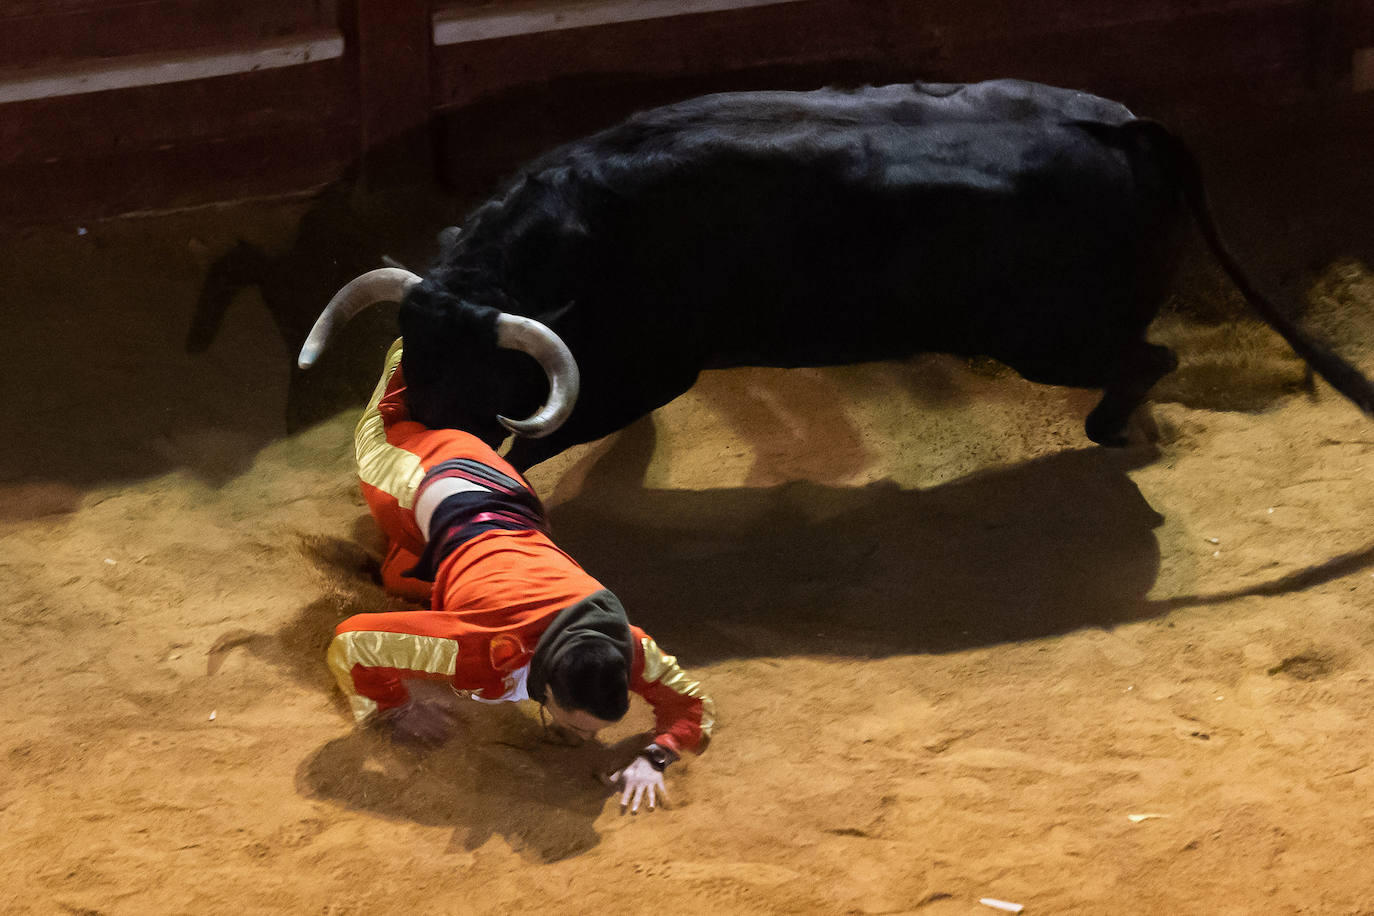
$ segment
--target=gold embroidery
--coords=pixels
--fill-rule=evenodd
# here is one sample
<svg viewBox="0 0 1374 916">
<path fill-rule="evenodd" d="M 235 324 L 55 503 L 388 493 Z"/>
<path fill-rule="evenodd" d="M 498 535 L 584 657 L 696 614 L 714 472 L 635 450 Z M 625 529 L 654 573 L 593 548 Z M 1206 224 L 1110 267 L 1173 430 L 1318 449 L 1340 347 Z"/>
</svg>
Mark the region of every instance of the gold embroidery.
<svg viewBox="0 0 1374 916">
<path fill-rule="evenodd" d="M 700 728 L 703 738 L 709 738 L 715 723 L 715 712 L 713 700 L 703 693 L 700 682 L 693 679 L 678 665 L 675 657 L 662 652 L 652 638 L 645 637 L 641 640 L 645 661 L 643 676 L 647 683 L 660 683 L 680 694 L 698 699 L 702 704 Z"/>
<path fill-rule="evenodd" d="M 375 388 L 367 407 L 355 428 L 355 455 L 360 479 L 365 483 L 393 496 L 404 510 L 413 508 L 416 491 L 424 475 L 419 458 L 412 453 L 387 443 L 385 426 L 378 407 L 389 381 L 399 365 L 402 357 L 402 339 L 397 339 L 388 351 L 382 376 Z"/>
<path fill-rule="evenodd" d="M 338 684 L 348 699 L 355 718 L 361 723 L 370 718 L 378 709 L 376 702 L 357 693 L 352 677 L 354 665 L 391 668 L 432 675 L 444 675 L 451 679 L 456 671 L 458 648 L 456 641 L 444 638 L 378 631 L 358 630 L 338 634 L 331 643 L 327 653 L 327 662 Z"/>
</svg>

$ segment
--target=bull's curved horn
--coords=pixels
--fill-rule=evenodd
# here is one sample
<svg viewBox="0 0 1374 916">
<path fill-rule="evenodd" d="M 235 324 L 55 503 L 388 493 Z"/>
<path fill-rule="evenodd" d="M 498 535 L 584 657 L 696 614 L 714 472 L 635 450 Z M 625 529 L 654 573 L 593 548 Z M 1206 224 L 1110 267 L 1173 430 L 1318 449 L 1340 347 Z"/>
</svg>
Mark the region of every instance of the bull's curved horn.
<svg viewBox="0 0 1374 916">
<path fill-rule="evenodd" d="M 322 352 L 329 338 L 337 328 L 346 323 L 361 311 L 378 302 L 391 301 L 399 302 L 412 287 L 422 281 L 419 276 L 403 268 L 387 267 L 370 271 L 352 280 L 336 293 L 314 324 L 298 356 L 298 366 L 302 369 L 310 368 Z"/>
<path fill-rule="evenodd" d="M 562 339 L 548 326 L 527 317 L 503 313 L 496 320 L 497 342 L 500 347 L 525 352 L 537 360 L 547 376 L 550 390 L 547 400 L 533 415 L 523 420 L 514 420 L 498 415 L 497 419 L 506 429 L 520 436 L 539 438 L 549 435 L 565 422 L 572 411 L 579 392 L 580 374 L 574 357 Z"/>
</svg>

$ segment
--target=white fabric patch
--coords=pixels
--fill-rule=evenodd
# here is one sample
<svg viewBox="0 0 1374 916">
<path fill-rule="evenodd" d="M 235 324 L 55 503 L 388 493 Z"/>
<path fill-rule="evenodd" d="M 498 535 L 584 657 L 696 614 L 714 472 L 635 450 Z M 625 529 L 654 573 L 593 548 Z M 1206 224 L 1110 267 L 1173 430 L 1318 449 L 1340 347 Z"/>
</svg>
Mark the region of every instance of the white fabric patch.
<svg viewBox="0 0 1374 916">
<path fill-rule="evenodd" d="M 479 696 L 475 693 L 470 695 L 472 699 L 483 703 L 492 704 L 506 702 L 515 702 L 530 699 L 528 692 L 527 682 L 530 667 L 529 663 L 517 669 L 508 676 L 513 685 L 501 697 L 494 699 L 489 699 Z"/>
<path fill-rule="evenodd" d="M 462 492 L 481 492 L 490 490 L 474 482 L 452 477 L 444 477 L 433 481 L 419 493 L 414 510 L 416 522 L 428 542 L 431 535 L 429 528 L 433 514 L 447 497 Z"/>
</svg>

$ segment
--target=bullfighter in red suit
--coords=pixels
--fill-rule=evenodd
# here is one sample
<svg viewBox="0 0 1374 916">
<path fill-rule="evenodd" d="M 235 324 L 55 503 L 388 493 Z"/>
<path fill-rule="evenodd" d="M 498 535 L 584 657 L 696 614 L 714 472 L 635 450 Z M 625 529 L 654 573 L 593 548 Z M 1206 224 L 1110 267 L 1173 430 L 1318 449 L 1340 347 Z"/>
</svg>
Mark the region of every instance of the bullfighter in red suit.
<svg viewBox="0 0 1374 916">
<path fill-rule="evenodd" d="M 655 713 L 655 738 L 634 761 L 611 777 L 623 789 L 621 804 L 653 808 L 664 791 L 663 771 L 685 751 L 704 751 L 714 724 L 714 704 L 695 681 L 641 629 L 630 625 L 617 598 L 550 540 L 543 506 L 524 478 L 478 438 L 453 429 L 429 429 L 407 418 L 399 341 L 388 352 L 385 371 L 356 429 L 355 448 L 363 496 L 389 542 L 381 573 L 389 591 L 432 604 L 429 610 L 358 614 L 338 624 L 327 661 L 360 724 L 382 718 L 398 740 L 433 745 L 448 738 L 451 720 L 431 705 L 413 699 L 408 683 L 418 680 L 446 683 L 475 700 L 492 703 L 530 699 L 543 704 L 560 727 L 585 739 L 624 716 L 632 690 L 650 703 Z"/>
</svg>

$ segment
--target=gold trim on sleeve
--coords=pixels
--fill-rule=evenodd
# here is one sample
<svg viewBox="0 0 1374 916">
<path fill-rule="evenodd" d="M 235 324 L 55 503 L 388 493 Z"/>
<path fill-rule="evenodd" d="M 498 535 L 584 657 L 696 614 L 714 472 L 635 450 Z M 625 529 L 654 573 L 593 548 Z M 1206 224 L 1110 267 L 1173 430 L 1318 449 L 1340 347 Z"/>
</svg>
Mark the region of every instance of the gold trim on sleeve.
<svg viewBox="0 0 1374 916">
<path fill-rule="evenodd" d="M 361 481 L 395 497 L 402 509 L 413 508 L 416 491 L 424 475 L 419 457 L 408 451 L 391 445 L 387 442 L 385 425 L 378 406 L 390 380 L 400 363 L 402 355 L 402 340 L 397 338 L 387 353 L 384 371 L 363 414 L 355 427 L 355 456 Z"/>
<path fill-rule="evenodd" d="M 455 673 L 458 654 L 457 641 L 446 638 L 380 631 L 358 630 L 338 634 L 331 643 L 327 653 L 327 662 L 340 688 L 348 699 L 356 720 L 362 724 L 378 711 L 377 702 L 358 694 L 351 673 L 356 665 L 372 668 L 391 668 L 423 675 L 443 675 L 451 680 Z"/>
<path fill-rule="evenodd" d="M 692 697 L 700 701 L 702 706 L 700 728 L 703 738 L 709 738 L 715 723 L 715 710 L 713 700 L 702 691 L 700 681 L 694 679 L 678 665 L 675 657 L 662 652 L 652 638 L 645 636 L 641 641 L 645 661 L 643 675 L 646 683 L 659 683 L 682 695 Z"/>
</svg>

